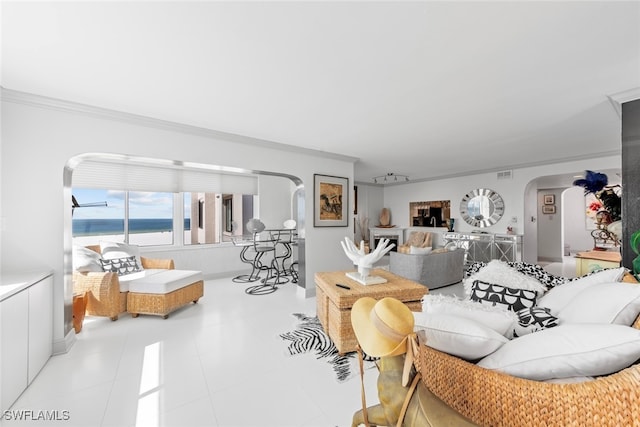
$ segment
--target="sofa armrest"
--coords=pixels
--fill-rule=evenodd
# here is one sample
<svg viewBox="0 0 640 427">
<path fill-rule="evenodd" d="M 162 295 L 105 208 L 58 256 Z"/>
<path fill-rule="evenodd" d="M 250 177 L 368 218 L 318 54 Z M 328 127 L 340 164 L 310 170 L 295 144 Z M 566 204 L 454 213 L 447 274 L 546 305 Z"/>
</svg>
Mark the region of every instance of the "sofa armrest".
<svg viewBox="0 0 640 427">
<path fill-rule="evenodd" d="M 437 252 L 432 252 L 428 254 L 404 254 L 395 252 L 391 252 L 389 270 L 393 273 L 422 284 L 432 289 L 438 288 L 460 282 L 463 278 L 464 272 L 464 249 L 459 248 L 453 251 Z"/>
<path fill-rule="evenodd" d="M 423 279 L 428 286 L 432 289 L 450 285 L 462 281 L 464 277 L 464 264 L 465 250 L 461 248 L 457 248 L 452 251 L 441 252 L 429 254 L 425 260 L 423 268 Z"/>
<path fill-rule="evenodd" d="M 155 259 L 151 258 L 141 257 L 142 267 L 146 269 L 175 269 L 175 267 L 173 259 Z"/>
<path fill-rule="evenodd" d="M 79 293 L 86 294 L 87 303 L 86 312 L 91 315 L 110 317 L 113 320 L 117 319 L 119 313 L 123 311 L 121 305 L 120 288 L 118 275 L 111 272 L 91 272 L 85 273 L 73 272 L 73 289 L 74 293 Z"/>
</svg>

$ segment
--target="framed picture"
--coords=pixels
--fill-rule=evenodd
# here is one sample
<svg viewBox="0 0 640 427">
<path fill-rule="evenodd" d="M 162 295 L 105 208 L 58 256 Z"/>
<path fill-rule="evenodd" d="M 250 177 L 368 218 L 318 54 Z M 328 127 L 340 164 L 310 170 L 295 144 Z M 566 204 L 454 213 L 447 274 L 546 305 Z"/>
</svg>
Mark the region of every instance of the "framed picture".
<svg viewBox="0 0 640 427">
<path fill-rule="evenodd" d="M 314 227 L 346 227 L 348 224 L 348 205 L 350 189 L 348 179 L 340 177 L 314 174 Z"/>
<path fill-rule="evenodd" d="M 544 204 L 547 205 L 551 205 L 555 204 L 555 195 L 551 194 L 552 195 L 544 195 Z"/>
<path fill-rule="evenodd" d="M 555 214 L 556 212 L 556 206 L 554 205 L 543 205 L 542 208 L 542 213 L 545 214 Z"/>
</svg>

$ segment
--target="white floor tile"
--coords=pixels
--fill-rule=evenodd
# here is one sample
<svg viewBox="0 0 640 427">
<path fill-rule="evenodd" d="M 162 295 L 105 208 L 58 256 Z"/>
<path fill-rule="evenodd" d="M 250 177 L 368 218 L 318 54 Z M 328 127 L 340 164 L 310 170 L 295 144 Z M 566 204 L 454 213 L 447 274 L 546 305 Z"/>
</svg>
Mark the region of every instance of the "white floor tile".
<svg viewBox="0 0 640 427">
<path fill-rule="evenodd" d="M 312 354 L 289 356 L 286 350 L 288 343 L 278 335 L 293 330 L 298 320 L 291 313 L 316 314 L 315 298 L 304 299 L 293 284 L 284 284 L 273 294 L 262 296 L 247 295 L 244 291 L 248 284 L 233 283 L 229 278 L 205 281 L 205 296 L 198 302 L 172 313 L 168 319 L 141 315 L 137 319 L 123 313 L 117 321 L 88 316 L 75 344 L 69 353 L 52 357 L 40 374 L 11 409 L 20 410 L 69 410 L 70 420 L 50 423 L 61 426 L 214 426 L 267 426 L 325 427 L 350 425 L 352 414 L 360 408 L 360 381 L 357 370 L 351 379 L 342 383 L 338 382 L 330 364 Z M 366 371 L 365 382 L 369 406 L 377 403 L 377 369 Z M 41 421 L 31 422 L 3 420 L 2 426 L 50 425 Z"/>
<path fill-rule="evenodd" d="M 52 357 L 45 367 L 11 409 L 18 410 L 69 410 L 69 420 L 49 423 L 61 426 L 232 426 L 267 426 L 325 427 L 350 425 L 353 413 L 361 408 L 360 380 L 356 362 L 352 379 L 339 383 L 330 364 L 312 354 L 289 356 L 286 350 L 288 343 L 277 335 L 293 330 L 298 320 L 291 313 L 316 314 L 316 298 L 303 298 L 294 284 L 284 284 L 273 294 L 261 296 L 246 295 L 244 291 L 248 284 L 233 283 L 229 278 L 205 281 L 205 296 L 198 302 L 172 313 L 168 319 L 142 315 L 137 318 L 124 314 L 115 323 L 106 318 L 87 317 L 82 331 L 69 353 Z M 377 403 L 377 369 L 371 368 L 365 371 L 365 390 L 369 407 Z M 564 262 L 544 265 L 549 272 L 568 276 L 575 274 L 575 259 L 566 256 Z M 40 421 L 2 420 L 2 426 L 49 425 Z M 440 294 L 461 294 L 463 285 L 459 284 L 431 291 Z"/>
</svg>

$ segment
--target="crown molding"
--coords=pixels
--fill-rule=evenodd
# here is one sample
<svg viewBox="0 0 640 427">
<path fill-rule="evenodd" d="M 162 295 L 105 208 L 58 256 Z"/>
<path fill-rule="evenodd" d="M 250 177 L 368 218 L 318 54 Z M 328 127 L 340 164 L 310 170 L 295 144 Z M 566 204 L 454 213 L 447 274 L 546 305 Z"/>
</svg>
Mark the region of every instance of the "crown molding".
<svg viewBox="0 0 640 427">
<path fill-rule="evenodd" d="M 318 150 L 305 148 L 247 136 L 225 132 L 139 115 L 50 97 L 10 89 L 0 86 L 0 97 L 3 102 L 9 102 L 53 110 L 111 120 L 158 129 L 194 135 L 264 148 L 325 158 L 355 163 L 360 158 Z"/>
<path fill-rule="evenodd" d="M 635 100 L 640 99 L 640 87 L 636 87 L 631 89 L 615 93 L 607 96 L 618 116 L 620 119 L 622 116 L 622 103 L 629 102 Z"/>
</svg>

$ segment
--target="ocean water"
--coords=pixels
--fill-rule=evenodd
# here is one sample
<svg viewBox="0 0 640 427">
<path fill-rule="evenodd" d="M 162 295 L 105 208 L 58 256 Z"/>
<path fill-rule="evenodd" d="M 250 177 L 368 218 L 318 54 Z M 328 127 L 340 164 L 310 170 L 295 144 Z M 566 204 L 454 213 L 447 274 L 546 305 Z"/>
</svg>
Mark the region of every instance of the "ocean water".
<svg viewBox="0 0 640 427">
<path fill-rule="evenodd" d="M 72 224 L 73 236 L 105 235 L 122 234 L 124 230 L 124 219 L 73 219 Z M 147 233 L 168 231 L 172 231 L 173 225 L 173 219 L 169 218 L 147 218 L 143 219 L 129 219 L 129 233 Z M 185 230 L 190 230 L 190 219 L 184 219 L 184 226 Z"/>
</svg>

